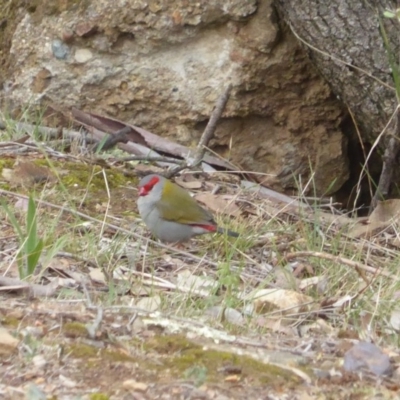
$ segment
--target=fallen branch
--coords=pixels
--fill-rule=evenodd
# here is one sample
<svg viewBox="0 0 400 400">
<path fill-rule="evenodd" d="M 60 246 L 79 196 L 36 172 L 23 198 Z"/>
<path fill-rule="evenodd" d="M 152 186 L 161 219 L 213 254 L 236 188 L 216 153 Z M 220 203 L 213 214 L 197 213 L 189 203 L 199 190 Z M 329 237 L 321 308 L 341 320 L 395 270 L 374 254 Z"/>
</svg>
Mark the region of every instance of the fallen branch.
<svg viewBox="0 0 400 400">
<path fill-rule="evenodd" d="M 112 148 L 118 144 L 118 143 L 122 143 L 127 144 L 130 139 L 128 134 L 130 133 L 132 129 L 130 127 L 126 126 L 114 134 L 108 136 L 108 138 L 103 142 L 98 143 L 94 148 L 93 151 L 96 152 L 102 151 L 106 151 Z"/>
<path fill-rule="evenodd" d="M 126 127 L 132 128 L 127 135 L 131 138 L 128 143 L 118 143 L 118 147 L 125 151 L 138 156 L 161 156 L 158 151 L 185 159 L 193 152 L 187 147 L 174 142 L 166 138 L 159 136 L 140 127 L 130 124 L 108 117 L 106 117 L 92 113 L 86 113 L 77 109 L 72 109 L 72 114 L 76 121 L 86 127 L 90 134 L 99 141 L 102 141 L 107 132 L 114 134 Z M 204 158 L 204 162 L 229 169 L 233 169 L 231 164 L 219 158 L 207 154 Z"/>
</svg>

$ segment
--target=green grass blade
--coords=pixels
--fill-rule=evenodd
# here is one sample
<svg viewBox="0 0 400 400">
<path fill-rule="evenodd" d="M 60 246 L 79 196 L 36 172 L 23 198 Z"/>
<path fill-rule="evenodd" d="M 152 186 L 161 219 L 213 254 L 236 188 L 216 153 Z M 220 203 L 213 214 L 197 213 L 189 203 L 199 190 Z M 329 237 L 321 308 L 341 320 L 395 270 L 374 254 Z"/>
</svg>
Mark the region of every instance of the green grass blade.
<svg viewBox="0 0 400 400">
<path fill-rule="evenodd" d="M 44 245 L 44 242 L 41 238 L 32 252 L 26 254 L 27 262 L 27 276 L 29 276 L 33 274 L 38 264 Z"/>
<path fill-rule="evenodd" d="M 23 241 L 24 237 L 24 235 L 20 225 L 16 218 L 14 214 L 9 208 L 5 201 L 2 199 L 0 199 L 0 203 L 4 209 L 13 227 L 17 233 L 20 241 Z"/>
<path fill-rule="evenodd" d="M 25 260 L 26 262 L 25 254 L 23 248 L 20 248 L 18 252 L 17 251 L 16 260 L 18 269 L 19 277 L 20 279 L 24 279 L 26 276 L 26 265 Z"/>
<path fill-rule="evenodd" d="M 27 253 L 29 253 L 35 249 L 38 241 L 37 234 L 36 211 L 36 206 L 34 201 L 30 195 L 28 202 L 28 207 L 26 219 L 27 227 L 26 226 L 27 231 L 27 235 L 26 245 Z"/>
<path fill-rule="evenodd" d="M 396 92 L 397 99 L 399 102 L 400 96 L 400 79 L 399 66 L 397 62 L 395 61 L 396 59 L 391 49 L 391 47 L 382 19 L 379 18 L 379 23 L 382 36 L 384 44 L 384 46 L 388 55 L 388 59 L 391 70 Z"/>
</svg>

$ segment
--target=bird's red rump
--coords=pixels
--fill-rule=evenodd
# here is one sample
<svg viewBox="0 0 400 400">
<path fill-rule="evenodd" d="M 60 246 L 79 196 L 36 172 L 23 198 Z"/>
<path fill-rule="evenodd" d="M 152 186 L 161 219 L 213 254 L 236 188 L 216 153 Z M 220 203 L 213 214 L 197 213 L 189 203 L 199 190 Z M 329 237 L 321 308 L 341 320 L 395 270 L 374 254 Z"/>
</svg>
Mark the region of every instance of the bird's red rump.
<svg viewBox="0 0 400 400">
<path fill-rule="evenodd" d="M 199 227 L 203 229 L 207 230 L 211 232 L 215 232 L 217 229 L 217 227 L 213 225 L 194 224 L 191 224 L 191 226 L 195 227 Z"/>
<path fill-rule="evenodd" d="M 156 176 L 154 176 L 148 183 L 143 186 L 139 188 L 139 196 L 144 196 L 146 195 L 151 191 L 155 184 L 156 184 L 159 182 L 159 178 Z"/>
</svg>

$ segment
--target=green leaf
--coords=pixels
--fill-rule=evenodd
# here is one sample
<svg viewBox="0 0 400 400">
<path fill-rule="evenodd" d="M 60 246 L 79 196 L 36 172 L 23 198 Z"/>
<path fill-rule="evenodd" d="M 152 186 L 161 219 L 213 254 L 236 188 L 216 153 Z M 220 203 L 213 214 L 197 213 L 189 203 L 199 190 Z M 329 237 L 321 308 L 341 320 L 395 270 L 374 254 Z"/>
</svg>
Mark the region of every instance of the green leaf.
<svg viewBox="0 0 400 400">
<path fill-rule="evenodd" d="M 100 153 L 104 145 L 108 139 L 108 137 L 106 134 L 101 140 L 98 145 L 96 149 L 95 153 L 98 154 Z"/>
<path fill-rule="evenodd" d="M 27 258 L 27 275 L 25 276 L 29 276 L 33 274 L 36 268 L 44 246 L 44 242 L 41 238 L 32 252 L 26 254 Z"/>
<path fill-rule="evenodd" d="M 38 240 L 37 238 L 37 234 L 36 211 L 36 206 L 34 201 L 32 197 L 30 196 L 29 195 L 28 203 L 28 207 L 26 220 L 27 226 L 27 236 L 26 247 L 28 252 L 29 252 L 35 248 Z"/>
<path fill-rule="evenodd" d="M 393 11 L 387 10 L 386 9 L 383 13 L 383 15 L 385 18 L 389 18 L 391 19 L 396 17 L 396 15 Z"/>
<path fill-rule="evenodd" d="M 26 277 L 26 263 L 25 253 L 23 249 L 21 247 L 17 253 L 16 258 L 18 269 L 18 271 L 20 279 L 22 279 Z"/>
</svg>

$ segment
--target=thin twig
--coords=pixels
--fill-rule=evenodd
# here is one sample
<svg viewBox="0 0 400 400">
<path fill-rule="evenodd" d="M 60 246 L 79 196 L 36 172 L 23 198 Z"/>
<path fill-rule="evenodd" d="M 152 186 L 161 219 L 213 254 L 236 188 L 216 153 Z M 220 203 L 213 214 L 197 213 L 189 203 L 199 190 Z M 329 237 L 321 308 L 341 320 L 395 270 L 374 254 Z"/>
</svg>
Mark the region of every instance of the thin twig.
<svg viewBox="0 0 400 400">
<path fill-rule="evenodd" d="M 217 126 L 219 119 L 220 119 L 228 101 L 232 88 L 232 84 L 229 84 L 224 91 L 217 101 L 216 105 L 212 113 L 208 123 L 201 137 L 197 147 L 193 163 L 196 167 L 202 160 L 204 156 L 209 142 L 213 136 Z"/>
<path fill-rule="evenodd" d="M 399 278 L 379 268 L 372 267 L 359 262 L 358 262 L 341 257 L 322 252 L 304 251 L 299 251 L 297 252 L 290 253 L 285 256 L 285 259 L 289 261 L 298 257 L 315 257 L 325 259 L 346 265 L 351 267 L 357 270 L 358 269 L 377 275 L 380 275 L 398 282 Z"/>
<path fill-rule="evenodd" d="M 86 324 L 85 326 L 87 330 L 88 334 L 91 339 L 95 339 L 96 335 L 96 333 L 98 330 L 102 322 L 103 318 L 103 308 L 101 307 L 94 307 L 97 308 L 97 314 L 95 320 L 91 323 Z M 94 306 L 91 305 L 86 307 L 89 308 Z"/>
<path fill-rule="evenodd" d="M 372 200 L 373 194 L 373 187 L 372 189 L 373 184 L 371 176 L 369 172 L 367 162 L 366 163 L 367 157 L 367 152 L 363 141 L 361 135 L 361 133 L 356 120 L 353 112 L 350 107 L 346 104 L 347 110 L 349 113 L 355 129 L 357 134 L 358 142 L 362 151 L 364 163 L 361 170 L 356 187 L 355 186 L 356 191 L 356 195 L 354 197 L 354 201 L 352 206 L 354 211 L 357 209 L 357 203 L 359 199 L 361 192 L 361 185 L 362 179 L 366 176 L 368 183 L 368 189 Z"/>
<path fill-rule="evenodd" d="M 389 128 L 389 127 L 392 122 L 392 121 L 396 116 L 397 111 L 400 106 L 399 104 L 396 109 L 391 116 L 389 120 L 378 136 L 375 140 L 371 148 L 370 149 L 366 159 L 365 158 L 364 164 L 367 165 L 369 160 L 373 153 L 376 147 L 377 147 L 381 140 L 384 135 Z M 360 184 L 362 176 L 360 174 L 359 183 Z"/>
<path fill-rule="evenodd" d="M 201 137 L 196 150 L 193 161 L 189 164 L 187 161 L 181 165 L 167 172 L 166 177 L 170 178 L 174 176 L 181 171 L 186 168 L 195 168 L 201 163 L 203 159 L 209 142 L 213 136 L 217 126 L 219 119 L 220 119 L 228 101 L 232 88 L 232 84 L 229 84 L 225 89 L 221 96 L 219 97 L 213 110 L 207 125 Z"/>
<path fill-rule="evenodd" d="M 396 109 L 396 117 L 394 131 L 394 135 L 391 136 L 388 143 L 383 156 L 383 163 L 382 170 L 379 181 L 378 186 L 372 199 L 370 209 L 370 213 L 375 209 L 377 205 L 379 200 L 384 200 L 389 193 L 390 186 L 392 182 L 392 178 L 395 168 L 397 168 L 396 158 L 398 153 L 400 149 L 400 115 L 399 106 Z"/>
<path fill-rule="evenodd" d="M 166 178 L 170 179 L 179 173 L 187 168 L 191 168 L 195 166 L 189 166 L 189 165 L 185 160 L 182 164 L 168 171 L 164 174 Z"/>
<path fill-rule="evenodd" d="M 93 267 L 98 267 L 98 265 L 92 261 L 75 253 L 66 252 L 62 251 L 60 251 L 55 254 L 55 257 L 59 257 L 70 258 L 79 261 L 83 262 Z"/>
<path fill-rule="evenodd" d="M 180 164 L 185 161 L 178 159 L 177 159 L 170 157 L 161 157 L 163 156 L 157 157 L 155 157 L 143 155 L 141 156 L 131 156 L 117 159 L 118 162 L 138 161 L 159 162 L 166 162 L 171 163 Z"/>
</svg>

